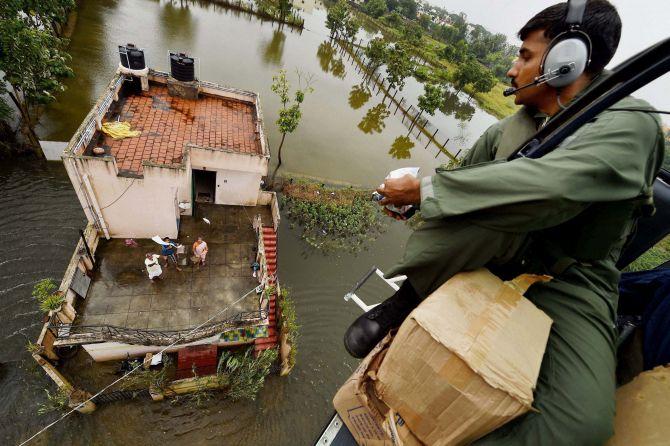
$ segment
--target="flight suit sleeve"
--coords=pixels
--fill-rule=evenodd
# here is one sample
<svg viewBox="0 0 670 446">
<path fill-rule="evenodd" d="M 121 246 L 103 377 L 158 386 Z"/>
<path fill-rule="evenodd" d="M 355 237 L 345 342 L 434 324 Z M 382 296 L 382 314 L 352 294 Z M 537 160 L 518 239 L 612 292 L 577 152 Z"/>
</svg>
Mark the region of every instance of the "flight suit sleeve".
<svg viewBox="0 0 670 446">
<path fill-rule="evenodd" d="M 466 154 L 461 161 L 460 166 L 463 167 L 487 162 L 495 158 L 495 148 L 500 136 L 502 121 L 490 126 L 480 137 Z"/>
<path fill-rule="evenodd" d="M 653 180 L 660 135 L 659 124 L 645 113 L 621 112 L 603 113 L 595 122 L 585 125 L 562 143 L 559 148 L 539 159 L 522 158 L 511 161 L 497 161 L 467 166 L 448 171 L 441 171 L 430 177 L 423 178 L 421 184 L 421 214 L 427 220 L 466 215 L 476 223 L 480 219 L 487 226 L 500 230 L 523 232 L 554 226 L 574 217 L 590 203 L 616 201 L 635 198 L 648 188 Z"/>
</svg>

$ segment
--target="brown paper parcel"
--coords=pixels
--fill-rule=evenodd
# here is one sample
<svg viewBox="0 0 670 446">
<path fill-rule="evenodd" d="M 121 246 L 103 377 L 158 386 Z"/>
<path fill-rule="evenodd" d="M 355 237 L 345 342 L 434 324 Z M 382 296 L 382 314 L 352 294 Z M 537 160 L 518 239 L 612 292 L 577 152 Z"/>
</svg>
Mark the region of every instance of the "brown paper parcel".
<svg viewBox="0 0 670 446">
<path fill-rule="evenodd" d="M 533 394 L 552 321 L 521 294 L 534 282 L 551 280 L 548 276 L 522 275 L 510 282 L 504 282 L 485 269 L 457 274 L 429 296 L 402 324 L 379 369 L 375 386 L 379 398 L 400 414 L 413 434 L 424 443 L 432 445 L 467 444 L 531 409 Z"/>
<path fill-rule="evenodd" d="M 393 335 L 389 334 L 373 349 L 338 391 L 333 400 L 334 407 L 359 445 L 364 446 L 420 446 L 421 444 L 409 431 L 404 420 L 375 396 L 374 392 L 373 379 L 392 339 Z"/>
<path fill-rule="evenodd" d="M 652 370 L 646 371 L 637 376 L 633 381 L 616 390 L 616 414 L 614 424 L 615 435 L 607 442 L 605 446 L 658 446 L 667 445 L 670 441 L 670 366 L 658 366 Z"/>
</svg>

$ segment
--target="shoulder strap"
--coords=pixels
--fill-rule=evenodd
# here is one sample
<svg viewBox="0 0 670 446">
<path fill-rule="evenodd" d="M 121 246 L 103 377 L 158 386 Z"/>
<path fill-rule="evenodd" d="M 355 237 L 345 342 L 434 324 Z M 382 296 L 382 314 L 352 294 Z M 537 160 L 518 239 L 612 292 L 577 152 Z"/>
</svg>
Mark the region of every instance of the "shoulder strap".
<svg viewBox="0 0 670 446">
<path fill-rule="evenodd" d="M 506 159 L 519 147 L 534 135 L 537 131 L 537 125 L 534 118 L 526 107 L 524 107 L 513 115 L 509 117 L 502 132 L 501 138 L 496 151 L 495 160 Z"/>
</svg>

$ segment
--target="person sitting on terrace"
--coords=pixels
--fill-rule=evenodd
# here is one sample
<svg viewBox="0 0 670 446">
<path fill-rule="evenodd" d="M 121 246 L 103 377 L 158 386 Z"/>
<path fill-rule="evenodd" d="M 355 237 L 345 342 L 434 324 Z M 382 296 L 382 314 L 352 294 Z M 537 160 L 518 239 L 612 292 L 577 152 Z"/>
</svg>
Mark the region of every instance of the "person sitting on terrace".
<svg viewBox="0 0 670 446">
<path fill-rule="evenodd" d="M 183 270 L 179 267 L 178 260 L 176 254 L 176 246 L 169 237 L 164 237 L 163 240 L 164 244 L 162 246 L 161 255 L 165 261 L 166 268 L 168 268 L 171 260 L 175 265 L 178 272 Z"/>
<path fill-rule="evenodd" d="M 206 242 L 204 241 L 202 236 L 198 236 L 197 241 L 193 245 L 192 249 L 194 256 L 194 260 L 198 266 L 198 270 L 201 266 L 205 266 L 206 256 L 208 252 L 208 247 Z"/>
<path fill-rule="evenodd" d="M 158 254 L 146 253 L 145 260 L 145 264 L 149 278 L 152 282 L 155 278 L 159 278 L 162 274 L 162 269 L 160 265 L 159 260 L 160 256 Z"/>
</svg>

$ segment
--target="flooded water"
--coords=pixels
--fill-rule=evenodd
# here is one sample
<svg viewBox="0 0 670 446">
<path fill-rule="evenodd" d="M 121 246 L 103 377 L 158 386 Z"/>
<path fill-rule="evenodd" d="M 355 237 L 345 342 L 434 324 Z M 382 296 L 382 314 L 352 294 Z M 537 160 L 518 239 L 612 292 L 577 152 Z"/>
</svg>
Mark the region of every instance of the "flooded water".
<svg viewBox="0 0 670 446">
<path fill-rule="evenodd" d="M 68 140 L 103 90 L 118 64 L 117 45 L 133 42 L 146 49 L 150 66 L 166 70 L 168 50 L 186 51 L 199 58 L 200 79 L 260 92 L 271 149 L 280 139 L 274 124 L 279 103 L 269 89 L 273 74 L 282 67 L 288 70 L 290 79 L 297 84 L 296 69 L 313 79 L 314 92 L 305 99 L 302 123 L 296 132 L 288 136 L 283 151 L 283 171 L 369 187 L 378 184 L 389 170 L 405 166 L 419 166 L 426 172 L 448 159 L 433 146 L 410 135 L 400 113 L 382 105 L 382 96 L 369 92 L 354 64 L 328 41 L 324 10 L 305 11 L 306 27 L 303 33 L 205 2 L 130 0 L 92 0 L 84 2 L 70 48 L 76 77 L 68 82 L 69 89 L 44 115 L 39 131 L 44 140 Z M 308 247 L 285 219 L 279 231 L 279 274 L 281 282 L 292 289 L 301 330 L 297 367 L 288 378 L 271 377 L 257 401 L 232 403 L 218 398 L 198 409 L 161 402 L 120 402 L 101 406 L 92 416 L 73 415 L 47 432 L 39 441 L 50 444 L 311 444 L 332 412 L 331 397 L 357 364 L 344 350 L 341 337 L 349 323 L 361 312 L 341 298 L 373 264 L 387 269 L 401 254 L 410 229 L 394 221 L 376 241 L 358 254 L 325 255 Z M 45 276 L 60 279 L 74 248 L 78 230 L 86 223 L 63 167 L 56 164 L 0 167 L 1 204 L 0 237 L 5 246 L 0 255 L 0 303 L 6 315 L 0 330 L 4 345 L 0 352 L 0 443 L 15 444 L 57 417 L 53 415 L 37 416 L 36 409 L 49 382 L 30 360 L 24 345 L 37 337 L 42 320 L 29 294 L 34 283 Z M 442 111 L 431 117 L 441 141 L 451 138 L 446 147 L 453 152 L 468 146 L 495 119 L 453 95 Z M 391 293 L 389 287 L 373 278 L 361 294 L 372 302 Z M 413 104 L 423 88 L 411 78 L 401 95 Z M 90 374 L 112 373 L 108 366 L 93 365 L 87 369 Z M 361 31 L 359 38 L 368 39 L 375 31 Z"/>
</svg>

